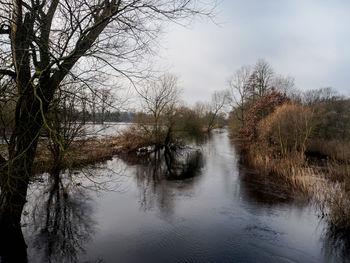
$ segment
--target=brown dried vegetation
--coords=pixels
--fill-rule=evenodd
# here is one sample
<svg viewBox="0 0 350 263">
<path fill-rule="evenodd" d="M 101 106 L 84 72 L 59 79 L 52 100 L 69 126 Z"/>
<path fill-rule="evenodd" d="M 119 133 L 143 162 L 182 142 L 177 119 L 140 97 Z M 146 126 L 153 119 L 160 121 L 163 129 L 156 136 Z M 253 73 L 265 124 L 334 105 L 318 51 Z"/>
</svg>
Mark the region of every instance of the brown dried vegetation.
<svg viewBox="0 0 350 263">
<path fill-rule="evenodd" d="M 243 147 L 248 148 L 255 143 L 256 143 L 258 138 L 257 133 L 257 127 L 259 122 L 264 118 L 274 111 L 276 107 L 284 104 L 290 102 L 289 98 L 287 96 L 280 93 L 276 91 L 271 92 L 266 94 L 261 97 L 252 107 L 248 112 L 245 118 L 245 126 L 240 129 L 239 134 L 240 139 L 242 142 Z"/>
<path fill-rule="evenodd" d="M 272 176 L 280 178 L 283 182 L 299 192 L 305 194 L 308 198 L 313 199 L 320 214 L 333 228 L 340 230 L 350 229 L 350 161 L 349 143 L 344 135 L 349 132 L 347 121 L 350 117 L 347 110 L 342 106 L 349 102 L 341 98 L 318 102 L 314 105 L 291 104 L 287 97 L 274 91 L 261 97 L 251 108 L 248 112 L 245 119 L 245 126 L 239 130 L 239 140 L 247 161 L 265 176 Z M 325 111 L 325 107 L 334 110 Z M 313 152 L 313 156 L 306 155 Z M 329 132 L 335 128 L 335 132 Z"/>
</svg>

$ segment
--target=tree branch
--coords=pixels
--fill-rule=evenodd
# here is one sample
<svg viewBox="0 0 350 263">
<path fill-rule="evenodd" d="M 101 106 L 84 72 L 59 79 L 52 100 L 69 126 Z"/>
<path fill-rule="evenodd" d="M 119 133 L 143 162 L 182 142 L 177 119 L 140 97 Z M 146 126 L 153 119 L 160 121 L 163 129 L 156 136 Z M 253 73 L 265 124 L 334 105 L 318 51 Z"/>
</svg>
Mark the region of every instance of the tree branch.
<svg viewBox="0 0 350 263">
<path fill-rule="evenodd" d="M 75 49 L 67 56 L 59 67 L 60 67 L 60 71 L 55 72 L 51 79 L 53 80 L 53 83 L 57 84 L 64 78 L 74 65 L 86 52 L 90 48 L 101 33 L 109 23 L 112 18 L 119 12 L 120 1 L 119 1 L 110 5 L 106 0 L 106 5 L 101 15 L 99 20 L 94 23 L 91 27 L 85 30 L 77 41 Z"/>
</svg>

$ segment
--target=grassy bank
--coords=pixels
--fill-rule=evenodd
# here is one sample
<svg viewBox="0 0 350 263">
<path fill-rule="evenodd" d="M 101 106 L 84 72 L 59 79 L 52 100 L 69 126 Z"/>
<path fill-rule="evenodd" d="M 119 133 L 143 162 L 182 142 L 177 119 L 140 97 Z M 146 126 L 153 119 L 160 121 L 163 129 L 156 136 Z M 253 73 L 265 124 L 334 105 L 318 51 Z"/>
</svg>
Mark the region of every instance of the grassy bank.
<svg viewBox="0 0 350 263">
<path fill-rule="evenodd" d="M 78 169 L 88 165 L 99 163 L 110 159 L 117 155 L 134 151 L 136 151 L 139 146 L 133 139 L 121 134 L 120 136 L 114 136 L 106 137 L 101 139 L 97 138 L 92 138 L 74 141 L 66 151 L 63 158 L 60 168 L 63 169 Z M 44 141 L 38 146 L 38 152 L 33 169 L 33 174 L 38 174 L 50 171 L 54 165 L 52 156 Z"/>
<path fill-rule="evenodd" d="M 260 171 L 263 175 L 280 179 L 283 184 L 313 200 L 321 217 L 327 221 L 332 228 L 340 230 L 350 230 L 350 124 L 349 99 L 335 96 L 319 97 L 308 103 L 294 102 L 284 94 L 273 91 L 266 94 L 251 104 L 245 115 L 244 121 L 232 133 L 242 149 L 242 154 L 249 165 Z"/>
<path fill-rule="evenodd" d="M 307 198 L 313 201 L 320 216 L 326 220 L 334 230 L 350 231 L 350 166 L 346 161 L 332 158 L 321 159 L 316 157 L 310 157 L 300 153 L 291 153 L 282 157 L 272 157 L 268 155 L 263 155 L 248 151 L 244 151 L 245 159 L 249 165 L 260 171 L 260 174 L 264 176 L 270 176 L 274 178 L 278 178 L 282 183 L 287 185 L 298 194 L 302 194 Z"/>
</svg>

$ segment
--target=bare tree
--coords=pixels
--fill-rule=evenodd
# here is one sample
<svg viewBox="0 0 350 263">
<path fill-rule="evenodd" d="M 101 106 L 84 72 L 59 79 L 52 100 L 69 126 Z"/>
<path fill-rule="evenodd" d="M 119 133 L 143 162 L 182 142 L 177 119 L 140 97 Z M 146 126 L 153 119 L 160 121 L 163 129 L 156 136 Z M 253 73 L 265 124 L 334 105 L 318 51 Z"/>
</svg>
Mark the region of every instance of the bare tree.
<svg viewBox="0 0 350 263">
<path fill-rule="evenodd" d="M 27 189 L 36 152 L 40 130 L 47 125 L 45 120 L 48 109 L 60 84 L 69 75 L 81 79 L 89 78 L 93 75 L 106 73 L 133 77 L 135 63 L 146 54 L 152 52 L 152 44 L 159 32 L 163 21 L 181 19 L 192 15 L 207 12 L 196 8 L 196 1 L 178 0 L 83 0 L 70 1 L 52 0 L 2 0 L 0 8 L 0 39 L 1 45 L 0 74 L 12 78 L 15 82 L 16 103 L 14 117 L 14 127 L 10 137 L 8 148 L 8 158 L 2 157 L 1 175 L 2 179 L 0 202 L 0 244 L 3 261 L 12 261 L 21 262 L 26 261 L 26 253 L 10 253 L 15 246 L 26 247 L 20 227 L 21 214 L 26 200 Z"/>
<path fill-rule="evenodd" d="M 330 87 L 325 87 L 327 88 L 322 88 L 318 89 L 308 90 L 303 93 L 303 102 L 308 105 L 314 105 L 321 102 L 328 102 L 336 99 L 339 98 L 337 91 Z"/>
<path fill-rule="evenodd" d="M 50 105 L 46 118 L 47 126 L 42 132 L 48 139 L 47 146 L 52 156 L 52 160 L 51 173 L 55 174 L 59 174 L 60 170 L 63 168 L 64 160 L 74 140 L 84 135 L 84 130 L 83 123 L 78 121 L 79 116 L 78 111 L 79 103 L 87 98 L 79 96 L 79 91 L 81 87 L 72 85 L 68 86 L 61 86 L 54 96 L 54 98 Z"/>
<path fill-rule="evenodd" d="M 290 76 L 276 75 L 275 75 L 272 80 L 271 86 L 277 90 L 279 92 L 286 95 L 294 102 L 301 103 L 302 100 L 301 91 L 296 88 L 295 85 L 294 78 Z"/>
<path fill-rule="evenodd" d="M 226 91 L 215 91 L 212 95 L 212 99 L 210 103 L 207 105 L 209 106 L 208 110 L 206 114 L 206 128 L 207 132 L 209 132 L 215 127 L 217 119 L 219 115 L 224 109 L 224 108 L 227 104 L 229 97 L 228 92 Z"/>
<path fill-rule="evenodd" d="M 289 76 L 275 75 L 277 76 L 274 76 L 271 82 L 271 86 L 275 88 L 275 89 L 283 94 L 287 94 L 293 92 L 295 87 L 294 80 L 294 78 Z"/>
<path fill-rule="evenodd" d="M 81 103 L 81 108 L 82 114 L 81 118 L 82 124 L 85 124 L 87 117 L 87 102 L 88 104 L 87 94 L 84 92 L 82 92 L 81 95 L 82 98 Z"/>
<path fill-rule="evenodd" d="M 171 135 L 172 129 L 174 122 L 174 116 L 176 112 L 176 107 L 179 100 L 180 91 L 177 85 L 178 79 L 175 75 L 171 74 L 165 74 L 155 81 L 151 81 L 144 86 L 138 91 L 142 99 L 142 105 L 148 115 L 149 113 L 152 117 L 151 122 L 152 131 L 150 132 L 154 135 L 156 147 L 158 147 L 165 143 L 162 135 L 165 127 L 167 127 L 167 134 L 165 140 L 169 141 Z M 145 126 L 147 130 L 148 125 Z"/>
<path fill-rule="evenodd" d="M 101 113 L 101 123 L 103 124 L 105 120 L 105 115 L 108 108 L 112 105 L 113 101 L 113 97 L 110 89 L 108 88 L 102 88 L 100 92 L 101 96 L 100 101 L 101 101 L 100 105 Z"/>
<path fill-rule="evenodd" d="M 89 93 L 89 102 L 90 102 L 89 104 L 92 120 L 93 123 L 96 123 L 97 107 L 97 95 L 96 91 L 93 91 Z"/>
<path fill-rule="evenodd" d="M 249 84 L 252 95 L 254 100 L 261 97 L 268 92 L 271 88 L 271 82 L 273 78 L 274 74 L 273 70 L 270 64 L 263 59 L 259 59 L 254 66 L 253 71 L 250 77 Z"/>
<path fill-rule="evenodd" d="M 244 120 L 245 114 L 248 108 L 247 104 L 251 94 L 250 91 L 249 82 L 252 70 L 250 66 L 244 66 L 239 69 L 230 77 L 228 81 L 229 89 L 229 102 L 234 110 L 236 117 L 240 122 L 242 127 L 244 125 Z"/>
</svg>

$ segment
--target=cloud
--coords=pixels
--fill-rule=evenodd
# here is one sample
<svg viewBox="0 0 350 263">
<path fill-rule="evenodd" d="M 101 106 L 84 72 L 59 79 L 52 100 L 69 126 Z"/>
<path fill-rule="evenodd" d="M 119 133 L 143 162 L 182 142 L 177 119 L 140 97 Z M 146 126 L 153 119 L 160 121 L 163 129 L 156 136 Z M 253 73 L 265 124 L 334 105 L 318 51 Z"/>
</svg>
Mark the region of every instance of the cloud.
<svg viewBox="0 0 350 263">
<path fill-rule="evenodd" d="M 286 0 L 282 1 L 272 0 L 257 0 L 233 1 L 225 0 L 219 7 L 219 14 L 216 18 L 218 25 L 208 21 L 197 20 L 190 28 L 173 25 L 166 29 L 167 33 L 162 44 L 166 48 L 161 51 L 162 60 L 158 63 L 165 65 L 180 76 L 182 87 L 184 91 L 184 100 L 192 103 L 198 100 L 209 100 L 212 92 L 226 88 L 226 80 L 231 73 L 242 65 L 253 64 L 259 58 L 263 58 L 270 62 L 276 73 L 293 76 L 299 89 L 308 89 L 329 86 L 336 88 L 342 93 L 348 93 L 350 48 L 347 43 L 350 43 L 350 18 L 348 14 L 350 10 L 350 1 L 337 1 L 313 0 L 309 1 L 295 0 Z"/>
</svg>

